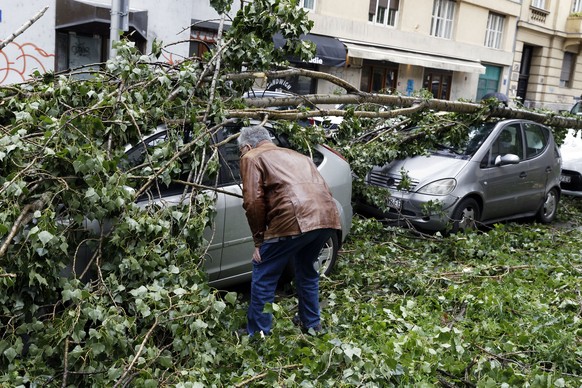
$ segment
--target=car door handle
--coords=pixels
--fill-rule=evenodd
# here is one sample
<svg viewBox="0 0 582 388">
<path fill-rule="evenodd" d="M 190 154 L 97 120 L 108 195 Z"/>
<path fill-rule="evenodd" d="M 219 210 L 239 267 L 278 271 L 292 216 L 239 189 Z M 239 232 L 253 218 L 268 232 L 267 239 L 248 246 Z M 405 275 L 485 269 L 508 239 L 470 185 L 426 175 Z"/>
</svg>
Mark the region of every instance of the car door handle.
<svg viewBox="0 0 582 388">
<path fill-rule="evenodd" d="M 519 176 L 520 178 L 524 178 L 527 177 L 527 173 L 525 172 L 521 172 Z"/>
<path fill-rule="evenodd" d="M 545 173 L 551 173 L 552 171 L 552 170 L 551 166 L 547 166 L 545 171 L 547 172 Z"/>
</svg>

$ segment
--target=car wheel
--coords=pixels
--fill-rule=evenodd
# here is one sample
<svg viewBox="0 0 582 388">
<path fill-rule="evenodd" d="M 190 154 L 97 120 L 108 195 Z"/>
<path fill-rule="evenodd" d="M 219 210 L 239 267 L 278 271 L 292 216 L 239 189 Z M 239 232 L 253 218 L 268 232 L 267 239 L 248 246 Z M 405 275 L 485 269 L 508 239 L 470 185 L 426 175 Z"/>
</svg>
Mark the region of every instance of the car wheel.
<svg viewBox="0 0 582 388">
<path fill-rule="evenodd" d="M 553 221 L 556 217 L 558 208 L 559 196 L 558 192 L 556 188 L 552 188 L 546 195 L 543 203 L 538 212 L 537 216 L 538 220 L 542 223 L 549 223 Z"/>
<path fill-rule="evenodd" d="M 480 221 L 481 214 L 481 210 L 477 201 L 471 198 L 465 198 L 456 207 L 452 215 L 452 224 L 451 233 L 456 233 L 460 231 L 474 230 L 478 229 L 478 225 Z"/>
<path fill-rule="evenodd" d="M 337 259 L 339 248 L 339 244 L 338 235 L 334 232 L 325 244 L 320 253 L 318 257 L 318 260 L 314 262 L 314 266 L 317 271 L 322 275 L 329 275 L 333 268 Z"/>
</svg>

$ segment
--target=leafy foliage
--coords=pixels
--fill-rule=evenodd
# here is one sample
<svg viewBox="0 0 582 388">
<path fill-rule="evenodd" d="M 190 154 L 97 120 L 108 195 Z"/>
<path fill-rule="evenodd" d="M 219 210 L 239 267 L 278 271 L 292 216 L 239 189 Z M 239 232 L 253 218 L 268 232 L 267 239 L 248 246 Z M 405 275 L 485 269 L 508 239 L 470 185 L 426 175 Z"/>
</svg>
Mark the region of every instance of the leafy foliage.
<svg viewBox="0 0 582 388">
<path fill-rule="evenodd" d="M 314 50 L 297 38 L 312 26 L 295 1 L 257 0 L 243 7 L 226 36 L 221 67 L 214 54 L 202 60 L 195 59 L 172 66 L 156 62 L 162 44 L 156 41 L 154 55 L 142 55 L 127 41 L 117 47 L 118 55 L 90 80 L 80 81 L 65 75 L 44 75 L 28 83 L 0 88 L 0 386 L 270 386 L 426 386 L 463 384 L 481 386 L 577 386 L 581 375 L 580 270 L 580 205 L 569 200 L 561 214 L 570 224 L 565 228 L 511 224 L 497 226 L 488 232 L 448 237 L 421 238 L 407 230 L 390 228 L 371 220 L 356 219 L 334 275 L 321 281 L 321 295 L 326 332 L 318 335 L 303 334 L 290 322 L 296 308 L 294 299 L 284 296 L 269 307 L 276 317 L 273 335 L 265 338 L 238 337 L 234 331 L 245 323 L 246 301 L 244 294 L 209 288 L 203 266 L 208 243 L 204 233 L 212 224 L 214 199 L 206 184 L 216 176 L 218 162 L 211 136 L 228 119 L 228 108 L 241 107 L 240 92 L 247 89 L 251 81 L 224 77 L 224 72 L 259 71 L 284 63 L 289 54 L 306 59 Z M 463 137 L 467 123 L 484 118 L 485 111 L 463 116 L 423 112 L 409 117 L 360 119 L 349 110 L 338 135 L 330 141 L 348 157 L 357 176 L 362 176 L 371 164 L 423 151 L 429 144 L 445 140 L 453 144 Z M 179 206 L 139 208 L 135 199 L 181 179 L 186 174 L 193 190 L 187 203 Z M 135 144 L 162 125 L 169 129 L 169 139 L 148 152 L 137 165 L 129 165 L 124 157 L 126 143 Z M 299 128 L 295 122 L 278 122 L 277 127 L 299 149 L 307 153 L 324 138 L 318 128 Z M 273 50 L 272 34 L 279 31 L 288 39 L 285 50 Z M 231 2 L 212 0 L 217 10 L 227 10 Z M 423 131 L 410 132 L 405 129 L 420 121 Z"/>
</svg>

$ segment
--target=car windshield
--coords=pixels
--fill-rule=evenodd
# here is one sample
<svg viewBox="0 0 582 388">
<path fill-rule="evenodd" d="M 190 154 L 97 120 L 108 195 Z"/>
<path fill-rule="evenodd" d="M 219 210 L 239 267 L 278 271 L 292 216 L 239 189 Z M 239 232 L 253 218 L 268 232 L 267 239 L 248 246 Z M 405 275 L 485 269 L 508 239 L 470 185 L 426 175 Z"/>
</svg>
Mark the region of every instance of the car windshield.
<svg viewBox="0 0 582 388">
<path fill-rule="evenodd" d="M 444 143 L 438 145 L 437 153 L 447 153 L 457 157 L 468 158 L 474 155 L 496 126 L 496 123 L 488 122 L 486 123 L 482 123 L 478 125 L 469 126 L 468 136 L 466 142 L 460 145 L 453 145 Z"/>
</svg>

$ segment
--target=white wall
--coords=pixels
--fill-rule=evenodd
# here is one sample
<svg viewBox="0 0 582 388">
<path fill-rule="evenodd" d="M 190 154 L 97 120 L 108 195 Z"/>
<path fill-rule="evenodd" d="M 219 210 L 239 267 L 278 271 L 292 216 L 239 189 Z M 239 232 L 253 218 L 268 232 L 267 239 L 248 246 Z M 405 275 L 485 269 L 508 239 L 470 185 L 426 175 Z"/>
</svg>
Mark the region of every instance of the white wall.
<svg viewBox="0 0 582 388">
<path fill-rule="evenodd" d="M 5 40 L 48 5 L 49 7 L 45 14 L 23 33 L 17 37 L 14 41 L 6 46 L 0 53 L 0 84 L 6 84 L 22 82 L 30 78 L 30 74 L 37 70 L 42 73 L 54 70 L 55 40 L 55 0 L 33 0 L 19 1 L 11 0 L 8 2 L 4 1 L 0 2 L 1 19 L 0 24 L 0 40 Z"/>
</svg>

